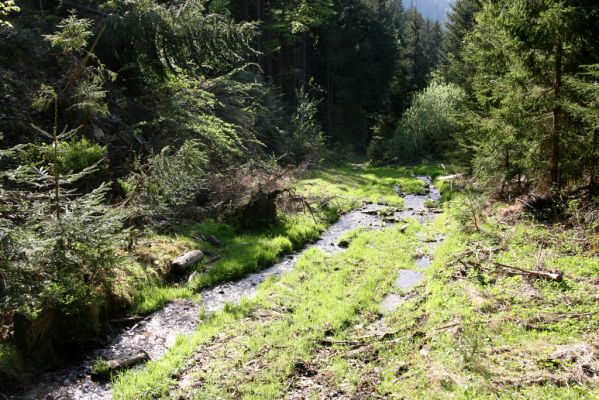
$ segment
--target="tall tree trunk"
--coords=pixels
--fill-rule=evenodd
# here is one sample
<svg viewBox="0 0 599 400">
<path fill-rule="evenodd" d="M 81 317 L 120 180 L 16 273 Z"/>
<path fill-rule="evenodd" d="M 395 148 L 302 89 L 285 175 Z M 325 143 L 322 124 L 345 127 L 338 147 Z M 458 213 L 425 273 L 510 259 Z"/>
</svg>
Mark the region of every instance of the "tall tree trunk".
<svg viewBox="0 0 599 400">
<path fill-rule="evenodd" d="M 559 104 L 561 95 L 562 79 L 562 57 L 563 49 L 561 40 L 558 40 L 556 45 L 555 60 L 555 81 L 554 85 L 555 97 L 555 102 L 553 110 L 553 122 L 551 144 L 551 182 L 553 187 L 559 189 L 560 184 L 559 180 L 560 144 L 560 126 L 561 108 Z"/>
<path fill-rule="evenodd" d="M 303 31 L 302 36 L 302 86 L 303 86 L 307 84 L 307 33 Z"/>
<path fill-rule="evenodd" d="M 594 129 L 592 149 L 591 155 L 590 172 L 589 194 L 591 197 L 599 195 L 599 183 L 597 179 L 597 170 L 599 162 L 599 157 L 597 153 L 598 149 L 597 148 L 599 144 L 599 129 Z"/>
<path fill-rule="evenodd" d="M 332 138 L 332 115 L 333 93 L 333 87 L 331 79 L 330 62 L 327 58 L 326 65 L 327 99 L 326 111 L 327 117 L 327 132 L 330 138 Z"/>
<path fill-rule="evenodd" d="M 258 33 L 257 38 L 257 47 L 256 49 L 258 53 L 258 65 L 262 66 L 263 68 L 262 59 L 262 35 Z M 257 0 L 256 3 L 256 20 L 260 21 L 262 17 L 261 12 L 261 0 Z"/>
</svg>

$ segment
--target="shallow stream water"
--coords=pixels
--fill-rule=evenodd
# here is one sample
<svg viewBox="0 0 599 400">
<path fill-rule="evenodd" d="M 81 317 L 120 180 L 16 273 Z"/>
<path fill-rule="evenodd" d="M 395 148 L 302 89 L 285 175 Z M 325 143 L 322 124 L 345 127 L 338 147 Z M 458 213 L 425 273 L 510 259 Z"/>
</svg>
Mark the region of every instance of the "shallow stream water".
<svg viewBox="0 0 599 400">
<path fill-rule="evenodd" d="M 200 322 L 200 313 L 202 309 L 208 313 L 219 311 L 228 303 L 236 303 L 243 299 L 256 295 L 258 285 L 270 276 L 279 276 L 292 269 L 297 259 L 308 249 L 316 247 L 330 254 L 344 250 L 336 244 L 345 233 L 360 228 L 374 229 L 387 225 L 385 218 L 375 214 L 383 205 L 370 204 L 342 216 L 321 235 L 320 239 L 300 252 L 284 258 L 278 263 L 260 272 L 248 275 L 238 281 L 225 283 L 203 290 L 200 301 L 182 299 L 176 300 L 132 326 L 112 335 L 109 339 L 107 347 L 90 352 L 81 362 L 58 371 L 51 372 L 40 378 L 39 383 L 24 394 L 8 398 L 13 399 L 66 399 L 85 400 L 110 399 L 112 395 L 112 385 L 108 382 L 102 383 L 92 379 L 90 371 L 95 361 L 100 357 L 107 359 L 123 358 L 143 351 L 147 353 L 152 360 L 162 357 L 175 342 L 178 335 L 190 335 Z M 426 199 L 438 200 L 439 194 L 428 177 L 418 176 L 426 183 L 427 193 L 423 195 L 404 195 L 404 209 L 395 213 L 394 220 L 399 221 L 408 217 L 415 217 L 422 223 L 429 221 L 435 216 L 424 207 Z M 423 276 L 419 271 L 401 270 L 395 285 L 403 291 L 408 291 L 422 280 Z M 393 310 L 404 299 L 399 294 L 388 295 L 381 306 L 382 311 Z M 425 256 L 416 264 L 423 268 L 430 264 L 430 259 Z"/>
</svg>

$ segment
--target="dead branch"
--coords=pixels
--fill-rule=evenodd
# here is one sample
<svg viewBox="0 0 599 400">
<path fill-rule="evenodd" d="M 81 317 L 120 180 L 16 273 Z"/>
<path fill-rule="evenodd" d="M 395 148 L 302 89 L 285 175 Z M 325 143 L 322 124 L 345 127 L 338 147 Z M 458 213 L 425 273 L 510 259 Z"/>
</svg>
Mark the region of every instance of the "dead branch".
<svg viewBox="0 0 599 400">
<path fill-rule="evenodd" d="M 522 268 L 511 266 L 497 262 L 493 262 L 494 266 L 500 268 L 518 272 L 509 272 L 508 274 L 524 275 L 528 277 L 537 278 L 541 279 L 554 281 L 559 282 L 563 281 L 563 274 L 560 272 L 554 273 L 550 272 L 540 271 L 527 270 Z"/>
</svg>

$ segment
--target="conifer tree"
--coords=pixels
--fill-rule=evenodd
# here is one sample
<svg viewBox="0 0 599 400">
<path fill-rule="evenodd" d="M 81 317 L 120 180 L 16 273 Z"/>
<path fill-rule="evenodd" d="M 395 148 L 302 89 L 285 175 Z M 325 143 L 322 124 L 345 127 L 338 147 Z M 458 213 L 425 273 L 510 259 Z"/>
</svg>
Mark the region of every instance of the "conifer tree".
<svg viewBox="0 0 599 400">
<path fill-rule="evenodd" d="M 467 60 L 476 71 L 473 82 L 474 89 L 479 105 L 486 113 L 481 126 L 483 135 L 480 139 L 479 163 L 490 171 L 505 171 L 504 181 L 523 174 L 536 183 L 558 190 L 566 181 L 580 172 L 580 165 L 567 167 L 564 163 L 572 155 L 570 147 L 575 130 L 570 117 L 564 111 L 562 105 L 572 96 L 564 82 L 579 71 L 582 59 L 591 60 L 596 59 L 589 38 L 597 34 L 597 7 L 586 1 L 567 2 L 547 0 L 532 2 L 520 1 L 485 1 L 475 29 L 468 37 L 469 43 L 466 53 Z"/>
</svg>

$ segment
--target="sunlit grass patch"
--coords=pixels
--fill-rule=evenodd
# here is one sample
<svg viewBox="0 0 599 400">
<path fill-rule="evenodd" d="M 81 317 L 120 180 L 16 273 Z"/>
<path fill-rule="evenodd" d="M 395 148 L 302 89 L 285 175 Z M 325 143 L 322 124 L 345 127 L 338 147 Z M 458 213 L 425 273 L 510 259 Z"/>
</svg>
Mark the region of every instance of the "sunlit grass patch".
<svg viewBox="0 0 599 400">
<path fill-rule="evenodd" d="M 549 227 L 524 221 L 509 229 L 490 221 L 485 226 L 486 234 L 463 232 L 453 219 L 446 214 L 424 230 L 423 238 L 444 231 L 446 239 L 438 248 L 429 271 L 430 278 L 423 292 L 425 296 L 420 306 L 406 301 L 387 321 L 391 328 L 408 333 L 417 330 L 423 335 L 388 347 L 383 345 L 379 358 L 386 361 L 376 366 L 382 370 L 378 391 L 387 397 L 440 398 L 554 398 L 588 399 L 597 397 L 599 386 L 583 382 L 576 376 L 570 377 L 573 362 L 557 366 L 547 358 L 555 349 L 589 342 L 594 337 L 599 321 L 592 293 L 597 290 L 587 278 L 596 264 L 566 232 L 553 232 Z M 485 271 L 469 270 L 465 275 L 461 270 L 464 251 L 475 243 L 493 252 L 494 259 L 522 268 L 536 269 L 542 247 L 541 264 L 547 268 L 559 269 L 567 275 L 564 282 L 533 280 Z M 415 313 L 420 316 L 406 325 L 406 316 Z M 398 373 L 398 365 L 404 366 Z"/>
<path fill-rule="evenodd" d="M 258 271 L 275 263 L 282 256 L 300 248 L 307 242 L 317 239 L 325 227 L 325 223 L 320 220 L 313 220 L 309 215 L 300 214 L 292 216 L 281 217 L 279 224 L 267 227 L 259 231 L 225 235 L 219 236 L 223 246 L 210 248 L 212 252 L 222 257 L 211 265 L 206 265 L 196 276 L 189 286 L 195 290 L 224 281 L 236 279 L 249 273 Z"/>
<path fill-rule="evenodd" d="M 359 207 L 365 202 L 384 204 L 392 206 L 403 206 L 403 199 L 398 195 L 398 191 L 405 193 L 424 193 L 424 182 L 413 177 L 411 170 L 405 168 L 345 166 L 309 172 L 309 174 L 298 182 L 298 191 L 308 197 L 314 197 L 328 199 L 343 212 Z"/>
<path fill-rule="evenodd" d="M 133 314 L 144 315 L 162 308 L 172 300 L 182 298 L 190 298 L 194 296 L 193 291 L 186 287 L 160 285 L 155 283 L 151 283 L 140 288 L 134 296 L 134 302 L 131 310 Z"/>
</svg>

